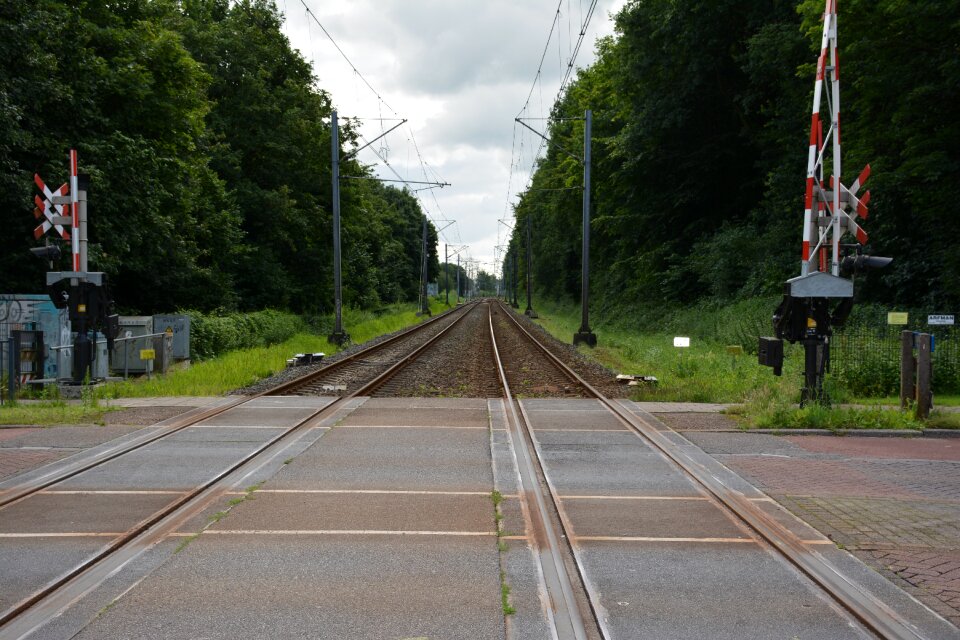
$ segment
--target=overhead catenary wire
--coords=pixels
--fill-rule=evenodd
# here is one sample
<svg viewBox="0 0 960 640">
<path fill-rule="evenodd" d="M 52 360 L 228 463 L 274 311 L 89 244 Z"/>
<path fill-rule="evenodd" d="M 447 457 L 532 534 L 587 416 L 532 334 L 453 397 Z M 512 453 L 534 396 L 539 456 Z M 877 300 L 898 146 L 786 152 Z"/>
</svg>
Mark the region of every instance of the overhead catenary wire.
<svg viewBox="0 0 960 640">
<path fill-rule="evenodd" d="M 582 23 L 577 42 L 568 61 L 565 73 L 553 102 L 555 104 L 560 100 L 575 67 L 575 59 L 578 54 L 594 12 L 599 0 L 591 0 L 586 17 Z M 547 143 L 545 139 L 540 141 L 537 151 L 534 155 L 532 163 L 535 162 L 542 152 L 543 148 Z M 562 120 L 552 117 L 545 118 L 550 122 L 557 122 Z M 570 120 L 578 118 L 564 118 L 563 120 Z"/>
<path fill-rule="evenodd" d="M 384 122 L 392 119 L 383 117 L 381 106 L 385 108 L 400 120 L 399 114 L 383 97 L 372 84 L 360 71 L 310 8 L 305 0 L 299 0 L 305 10 L 306 14 L 320 29 L 354 73 L 377 99 L 377 106 L 379 113 L 377 118 L 350 118 L 354 120 L 367 120 L 380 122 L 381 133 L 384 129 Z M 412 182 L 403 177 L 388 161 L 389 146 L 385 143 L 378 149 L 369 149 L 397 178 L 399 182 Z M 430 180 L 425 163 L 417 147 L 412 128 L 408 123 L 407 127 L 410 139 L 413 143 L 426 180 Z M 411 191 L 427 218 L 437 227 L 436 219 L 430 215 L 430 210 L 424 201 L 417 194 L 421 189 Z M 434 203 L 442 219 L 443 213 L 435 194 L 431 191 Z M 437 182 L 447 184 L 431 167 Z M 457 239 L 460 242 L 459 225 L 455 225 L 454 228 Z M 363 135 L 358 132 L 358 136 L 367 143 Z"/>
<path fill-rule="evenodd" d="M 397 116 L 397 113 L 383 98 L 365 77 L 357 68 L 312 11 L 305 0 L 299 0 L 305 9 L 307 15 L 313 19 L 343 58 L 355 73 L 378 99 L 389 110 Z"/>
<path fill-rule="evenodd" d="M 514 195 L 512 190 L 513 174 L 522 166 L 526 166 L 524 159 L 525 148 L 523 135 L 521 135 L 519 146 L 516 141 L 517 119 L 532 120 L 544 120 L 550 123 L 583 119 L 576 117 L 556 117 L 552 114 L 548 117 L 535 117 L 526 115 L 530 106 L 530 100 L 539 83 L 542 92 L 542 79 L 543 63 L 561 14 L 563 0 L 560 0 L 556 9 L 544 49 L 528 95 L 514 122 L 514 140 L 511 146 L 511 161 L 508 179 L 507 197 L 504 208 L 504 218 L 508 214 L 510 207 L 510 199 Z M 578 54 L 581 48 L 599 0 L 590 0 L 584 16 L 582 2 L 580 3 L 581 23 L 576 44 L 571 48 L 565 71 L 553 103 L 554 105 L 560 99 L 572 76 Z M 538 159 L 547 143 L 543 138 L 529 160 L 529 172 L 527 188 L 532 181 Z M 568 4 L 568 24 L 572 14 Z"/>
<path fill-rule="evenodd" d="M 542 74 L 543 64 L 545 59 L 555 30 L 559 21 L 561 8 L 563 0 L 559 0 L 556 11 L 555 11 L 546 43 L 537 68 L 532 85 L 523 106 L 520 111 L 521 114 L 526 109 L 537 86 L 537 82 Z"/>
</svg>

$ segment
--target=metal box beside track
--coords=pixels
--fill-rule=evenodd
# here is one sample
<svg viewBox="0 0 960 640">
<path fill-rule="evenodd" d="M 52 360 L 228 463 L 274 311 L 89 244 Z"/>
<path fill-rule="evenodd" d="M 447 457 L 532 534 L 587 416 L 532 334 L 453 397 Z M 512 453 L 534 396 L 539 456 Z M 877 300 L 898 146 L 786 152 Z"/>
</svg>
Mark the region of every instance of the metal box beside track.
<svg viewBox="0 0 960 640">
<path fill-rule="evenodd" d="M 172 358 L 176 360 L 186 360 L 190 359 L 190 317 L 186 315 L 173 314 L 153 315 L 153 330 L 157 333 L 172 333 Z"/>
<path fill-rule="evenodd" d="M 140 359 L 140 350 L 154 348 L 152 339 L 147 336 L 153 333 L 153 316 L 120 316 L 119 321 L 119 331 L 110 360 L 110 368 L 116 373 L 146 373 L 146 361 Z"/>
<path fill-rule="evenodd" d="M 780 375 L 782 369 L 784 358 L 783 341 L 779 339 L 771 337 L 760 337 L 758 351 L 758 364 L 774 368 L 776 375 Z"/>
<path fill-rule="evenodd" d="M 65 351 L 69 356 L 71 341 L 70 323 L 67 310 L 55 308 L 48 294 L 0 294 L 0 340 L 9 339 L 12 330 L 38 328 L 43 332 L 44 351 L 42 355 L 43 367 L 35 372 L 37 378 L 56 379 L 59 371 L 69 371 L 69 362 L 65 369 L 58 366 L 59 355 Z M 58 348 L 65 345 L 66 349 Z"/>
</svg>

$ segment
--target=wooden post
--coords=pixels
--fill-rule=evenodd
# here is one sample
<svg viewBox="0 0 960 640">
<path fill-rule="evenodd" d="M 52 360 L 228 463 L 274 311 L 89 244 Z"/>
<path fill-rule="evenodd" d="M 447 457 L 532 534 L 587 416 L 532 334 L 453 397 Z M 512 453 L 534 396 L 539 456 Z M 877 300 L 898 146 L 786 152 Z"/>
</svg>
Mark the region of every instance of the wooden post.
<svg viewBox="0 0 960 640">
<path fill-rule="evenodd" d="M 914 401 L 916 396 L 915 389 L 916 360 L 913 354 L 913 332 L 905 330 L 901 332 L 901 354 L 900 399 L 902 408 L 906 408 L 910 402 Z"/>
<path fill-rule="evenodd" d="M 931 334 L 922 333 L 917 336 L 917 382 L 916 397 L 917 401 L 916 408 L 918 419 L 928 419 L 932 404 L 932 373 Z"/>
</svg>

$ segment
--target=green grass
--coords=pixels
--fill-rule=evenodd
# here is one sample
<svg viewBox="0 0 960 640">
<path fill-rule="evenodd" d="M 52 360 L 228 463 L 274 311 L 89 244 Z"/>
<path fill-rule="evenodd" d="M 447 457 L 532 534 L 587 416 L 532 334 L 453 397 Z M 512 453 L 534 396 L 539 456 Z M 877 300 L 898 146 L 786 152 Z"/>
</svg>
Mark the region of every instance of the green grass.
<svg viewBox="0 0 960 640">
<path fill-rule="evenodd" d="M 144 377 L 110 384 L 98 390 L 102 397 L 113 398 L 167 396 L 204 396 L 219 395 L 254 383 L 258 380 L 268 377 L 285 367 L 285 361 L 295 353 L 318 352 L 333 352 L 325 338 L 306 334 L 299 334 L 284 342 L 273 346 L 232 351 L 207 361 L 195 363 L 187 368 L 171 371 L 162 376 L 154 376 L 149 380 Z"/>
<path fill-rule="evenodd" d="M 95 424 L 102 425 L 104 413 L 115 410 L 115 408 L 88 403 L 82 404 L 68 404 L 59 400 L 44 400 L 38 403 L 28 403 L 5 404 L 0 407 L 0 425 L 26 425 L 45 426 L 69 424 Z"/>
<path fill-rule="evenodd" d="M 103 424 L 103 414 L 120 408 L 101 405 L 97 399 L 112 398 L 169 396 L 206 396 L 219 395 L 254 383 L 284 368 L 287 359 L 296 353 L 315 352 L 336 353 L 340 349 L 328 343 L 325 336 L 299 334 L 277 345 L 232 351 L 212 359 L 195 363 L 188 368 L 177 369 L 149 380 L 144 377 L 115 383 L 110 383 L 85 396 L 82 402 L 69 404 L 59 398 L 43 398 L 38 402 L 21 402 L 0 404 L 0 425 L 33 425 L 42 426 L 68 424 Z M 344 313 L 344 325 L 354 343 L 361 343 L 383 334 L 399 330 L 422 321 L 415 315 L 416 305 L 397 305 L 384 315 L 346 309 Z M 431 299 L 431 311 L 436 315 L 447 308 L 439 301 Z"/>
<path fill-rule="evenodd" d="M 609 326 L 593 326 L 599 345 L 594 349 L 584 346 L 579 347 L 580 352 L 597 360 L 615 372 L 656 377 L 659 381 L 656 386 L 638 387 L 633 396 L 636 400 L 659 401 L 737 403 L 748 402 L 756 393 L 774 390 L 784 395 L 799 395 L 800 365 L 797 358 L 787 358 L 783 377 L 774 376 L 771 369 L 759 365 L 755 356 L 747 354 L 732 356 L 726 352 L 727 344 L 702 338 L 691 338 L 690 348 L 675 348 L 672 341 L 675 336 L 693 333 L 681 332 L 642 334 L 635 331 Z M 538 304 L 539 323 L 561 341 L 569 343 L 580 324 L 579 307 L 559 305 L 545 301 Z"/>
<path fill-rule="evenodd" d="M 182 551 L 202 534 L 198 532 L 183 538 L 174 550 L 173 554 L 177 554 Z"/>
<path fill-rule="evenodd" d="M 210 360 L 195 363 L 188 368 L 171 371 L 162 376 L 155 376 L 148 381 L 145 377 L 107 385 L 99 390 L 100 397 L 110 398 L 170 396 L 205 396 L 218 395 L 250 385 L 283 369 L 288 358 L 297 353 L 323 352 L 332 355 L 341 349 L 328 343 L 326 337 L 301 333 L 282 343 L 270 346 L 232 351 Z M 416 310 L 414 304 L 394 308 L 393 312 L 377 316 L 371 313 L 351 310 L 344 313 L 344 326 L 353 343 L 361 343 L 381 335 L 402 329 L 421 321 L 415 314 Z M 431 310 L 436 314 L 444 309 L 441 303 L 431 300 Z"/>
<path fill-rule="evenodd" d="M 730 412 L 744 428 L 785 429 L 825 429 L 833 431 L 853 429 L 900 429 L 917 430 L 929 425 L 917 420 L 913 411 L 907 410 L 877 408 L 825 407 L 813 404 L 800 409 L 795 405 L 773 395 L 758 397 L 751 402 L 736 408 Z"/>
<path fill-rule="evenodd" d="M 727 350 L 739 334 L 743 336 L 740 346 L 748 349 L 746 329 L 728 327 L 736 322 L 728 309 L 716 312 L 702 311 L 696 319 L 690 314 L 675 314 L 666 322 L 676 330 L 647 333 L 606 324 L 595 324 L 593 328 L 598 338 L 597 348 L 579 347 L 580 353 L 595 359 L 615 372 L 658 377 L 657 386 L 638 387 L 631 398 L 642 401 L 709 402 L 739 405 L 731 412 L 743 428 L 819 428 L 832 430 L 853 429 L 920 429 L 924 427 L 960 428 L 960 414 L 936 414 L 926 423 L 917 420 L 912 412 L 873 406 L 850 408 L 835 405 L 850 403 L 898 407 L 898 398 L 858 399 L 828 377 L 825 386 L 834 407 L 811 406 L 801 409 L 797 406 L 802 380 L 802 349 L 788 344 L 782 377 L 774 376 L 771 369 L 759 365 L 754 354 L 731 355 Z M 536 307 L 541 325 L 561 341 L 569 343 L 580 324 L 579 306 L 538 301 Z M 956 406 L 960 401 L 956 396 L 936 396 L 935 406 Z M 673 348 L 673 336 L 692 336 L 690 348 Z M 715 333 L 713 340 L 707 335 L 712 329 Z M 683 330 L 686 322 L 691 331 Z"/>
<path fill-rule="evenodd" d="M 511 588 L 507 582 L 505 572 L 501 570 L 500 572 L 501 590 L 501 604 L 504 615 L 511 615 L 516 613 L 516 609 L 509 603 L 509 597 L 511 590 Z"/>
<path fill-rule="evenodd" d="M 940 413 L 934 410 L 927 422 L 925 426 L 929 428 L 946 429 L 960 429 L 960 413 Z"/>
<path fill-rule="evenodd" d="M 893 407 L 899 406 L 901 400 L 896 396 L 888 396 L 886 397 L 854 397 L 849 401 L 853 404 L 874 405 Z M 960 396 L 954 395 L 934 395 L 934 407 L 951 407 L 960 406 Z"/>
</svg>

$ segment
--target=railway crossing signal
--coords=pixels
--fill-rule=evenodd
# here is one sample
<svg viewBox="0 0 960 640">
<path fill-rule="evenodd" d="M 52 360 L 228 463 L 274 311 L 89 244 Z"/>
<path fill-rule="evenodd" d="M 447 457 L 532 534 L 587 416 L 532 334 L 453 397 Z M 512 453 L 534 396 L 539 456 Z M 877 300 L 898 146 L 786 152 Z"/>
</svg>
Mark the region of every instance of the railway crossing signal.
<svg viewBox="0 0 960 640">
<path fill-rule="evenodd" d="M 35 173 L 34 182 L 43 194 L 43 199 L 39 196 L 34 197 L 35 207 L 33 213 L 35 218 L 43 221 L 34 230 L 34 237 L 38 240 L 44 236 L 51 228 L 56 230 L 57 234 L 64 240 L 70 240 L 70 233 L 65 227 L 63 218 L 70 218 L 70 204 L 56 204 L 55 201 L 59 201 L 69 193 L 69 187 L 66 182 L 54 191 L 50 191 L 39 175 Z M 72 220 L 65 223 L 72 226 Z"/>
<path fill-rule="evenodd" d="M 41 259 L 44 259 L 53 262 L 57 260 L 61 257 L 61 251 L 59 246 L 55 245 L 46 245 L 46 246 L 30 248 L 31 253 Z"/>
<path fill-rule="evenodd" d="M 71 241 L 72 267 L 71 271 L 57 272 L 51 271 L 46 274 L 46 285 L 52 301 L 56 307 L 68 309 L 74 338 L 72 381 L 79 384 L 91 377 L 97 331 L 103 333 L 111 350 L 113 340 L 118 332 L 118 316 L 113 313 L 113 301 L 108 289 L 106 273 L 88 271 L 87 256 L 87 179 L 78 173 L 77 150 L 71 149 L 69 155 L 70 182 L 51 192 L 39 175 L 34 175 L 34 181 L 45 197 L 34 197 L 34 216 L 42 222 L 33 232 L 38 240 L 53 228 L 62 239 Z M 60 257 L 60 248 L 55 245 L 31 248 L 31 253 L 52 262 Z"/>
<path fill-rule="evenodd" d="M 772 317 L 776 338 L 761 337 L 758 354 L 759 363 L 773 367 L 775 375 L 781 375 L 783 360 L 783 340 L 805 345 L 805 381 L 801 396 L 801 406 L 809 403 L 830 404 L 823 388 L 823 378 L 829 367 L 829 341 L 833 327 L 844 323 L 853 307 L 853 276 L 868 269 L 886 266 L 892 259 L 863 255 L 861 248 L 869 238 L 854 218 L 867 219 L 870 191 L 857 197 L 870 175 L 870 165 L 866 166 L 850 186 L 845 186 L 841 180 L 840 93 L 836 0 L 826 0 L 822 40 L 815 81 L 808 152 L 800 275 L 785 282 L 784 297 Z M 850 251 L 851 246 L 840 243 L 845 233 L 854 236 L 858 244 L 852 246 L 852 253 L 841 257 L 841 248 Z M 827 90 L 827 131 L 821 116 L 821 106 Z M 829 151 L 829 177 L 826 171 Z"/>
</svg>

